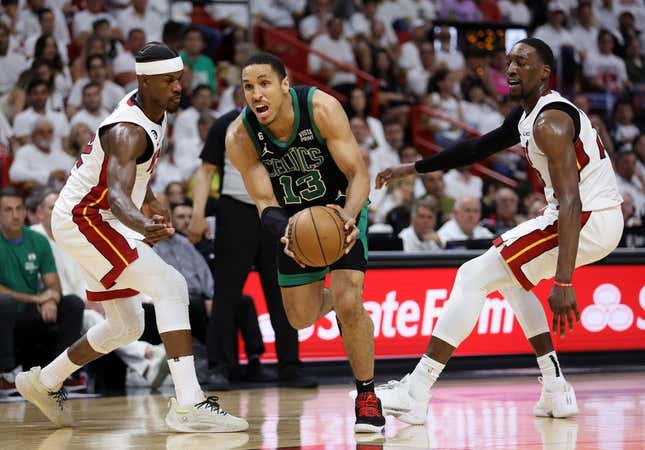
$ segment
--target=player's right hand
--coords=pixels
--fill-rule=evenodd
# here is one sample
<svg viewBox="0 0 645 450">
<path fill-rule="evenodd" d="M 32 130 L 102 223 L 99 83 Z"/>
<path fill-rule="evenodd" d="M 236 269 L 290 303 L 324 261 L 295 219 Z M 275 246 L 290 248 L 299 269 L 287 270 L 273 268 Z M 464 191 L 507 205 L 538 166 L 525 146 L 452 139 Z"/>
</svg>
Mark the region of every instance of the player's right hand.
<svg viewBox="0 0 645 450">
<path fill-rule="evenodd" d="M 155 215 L 144 224 L 144 240 L 149 243 L 152 244 L 171 237 L 176 232 L 172 224 L 166 222 L 165 218 L 160 215 Z"/>
<path fill-rule="evenodd" d="M 188 228 L 188 237 L 193 244 L 200 242 L 205 234 L 209 238 L 213 238 L 208 234 L 210 234 L 210 230 L 206 222 L 205 217 L 196 217 L 194 214 Z"/>
<path fill-rule="evenodd" d="M 303 268 L 307 267 L 299 260 L 295 254 L 291 249 L 290 244 L 290 238 L 291 228 L 293 221 L 293 217 L 294 216 L 290 217 L 286 228 L 285 229 L 285 234 L 281 237 L 280 241 L 285 245 L 284 249 L 284 253 L 296 261 L 297 264 Z"/>
<path fill-rule="evenodd" d="M 378 173 L 376 177 L 375 187 L 379 189 L 385 186 L 389 185 L 390 182 L 396 179 L 417 173 L 413 162 L 390 167 Z"/>
</svg>

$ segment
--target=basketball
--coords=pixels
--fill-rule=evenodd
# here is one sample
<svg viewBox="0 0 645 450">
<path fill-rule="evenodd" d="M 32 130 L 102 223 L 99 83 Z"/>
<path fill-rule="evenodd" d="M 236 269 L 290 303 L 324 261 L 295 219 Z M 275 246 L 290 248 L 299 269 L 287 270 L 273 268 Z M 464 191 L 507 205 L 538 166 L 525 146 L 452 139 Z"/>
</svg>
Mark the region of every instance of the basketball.
<svg viewBox="0 0 645 450">
<path fill-rule="evenodd" d="M 310 267 L 323 267 L 332 264 L 344 255 L 346 235 L 342 218 L 334 209 L 322 206 L 314 206 L 298 212 L 294 216 L 290 232 L 290 248 L 300 261 Z"/>
</svg>

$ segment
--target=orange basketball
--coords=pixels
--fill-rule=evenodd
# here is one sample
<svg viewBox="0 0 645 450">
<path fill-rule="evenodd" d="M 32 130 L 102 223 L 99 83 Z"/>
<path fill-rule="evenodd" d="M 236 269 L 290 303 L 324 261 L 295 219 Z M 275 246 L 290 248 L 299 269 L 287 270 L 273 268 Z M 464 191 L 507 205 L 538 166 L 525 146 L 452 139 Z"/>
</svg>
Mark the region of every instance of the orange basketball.
<svg viewBox="0 0 645 450">
<path fill-rule="evenodd" d="M 334 263 L 343 256 L 345 248 L 345 241 L 346 235 L 342 218 L 334 209 L 322 206 L 314 206 L 298 212 L 294 216 L 290 231 L 290 248 L 300 261 L 310 267 L 324 267 Z"/>
</svg>

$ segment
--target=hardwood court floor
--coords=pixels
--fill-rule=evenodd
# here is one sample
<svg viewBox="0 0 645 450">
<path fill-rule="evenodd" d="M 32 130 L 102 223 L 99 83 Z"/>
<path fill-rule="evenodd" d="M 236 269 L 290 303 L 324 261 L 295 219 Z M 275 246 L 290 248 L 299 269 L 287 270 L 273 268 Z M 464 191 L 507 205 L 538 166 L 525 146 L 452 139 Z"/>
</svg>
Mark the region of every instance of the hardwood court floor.
<svg viewBox="0 0 645 450">
<path fill-rule="evenodd" d="M 220 434 L 172 434 L 166 431 L 162 418 L 166 412 L 166 395 L 141 395 L 122 397 L 79 399 L 70 401 L 76 421 L 74 428 L 55 430 L 34 407 L 23 402 L 0 403 L 0 449 L 167 449 L 261 449 L 286 448 L 310 450 L 327 449 L 402 449 L 406 448 L 560 450 L 586 449 L 619 450 L 645 449 L 645 372 L 623 374 L 581 375 L 569 377 L 576 390 L 581 413 L 575 420 L 533 418 L 532 407 L 539 394 L 538 382 L 532 377 L 507 377 L 495 379 L 441 380 L 436 388 L 425 426 L 409 426 L 389 417 L 384 435 L 354 435 L 353 430 L 353 406 L 347 395 L 349 386 L 325 386 L 315 390 L 304 390 L 271 388 L 228 392 L 220 396 L 221 403 L 233 413 L 240 414 L 250 421 L 250 430 L 246 433 Z"/>
</svg>

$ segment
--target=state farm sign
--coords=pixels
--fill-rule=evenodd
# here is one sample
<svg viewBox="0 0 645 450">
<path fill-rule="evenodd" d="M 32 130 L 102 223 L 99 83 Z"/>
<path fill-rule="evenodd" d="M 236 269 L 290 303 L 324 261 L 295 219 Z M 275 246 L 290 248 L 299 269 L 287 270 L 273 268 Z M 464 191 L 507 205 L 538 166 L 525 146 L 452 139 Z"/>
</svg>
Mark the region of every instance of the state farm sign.
<svg viewBox="0 0 645 450">
<path fill-rule="evenodd" d="M 364 304 L 374 323 L 375 351 L 378 358 L 418 357 L 424 352 L 433 328 L 448 298 L 457 268 L 407 268 L 403 269 L 372 269 L 367 272 L 364 291 Z M 577 269 L 574 277 L 581 320 L 574 330 L 563 339 L 553 336 L 557 351 L 592 351 L 622 349 L 645 349 L 645 266 L 627 265 L 623 266 L 590 266 Z M 496 292 L 489 296 L 474 330 L 458 349 L 455 355 L 494 355 L 532 353 L 509 304 L 500 293 Z M 346 359 L 333 312 L 312 326 L 299 332 L 301 347 L 300 353 L 303 360 L 326 360 Z M 254 298 L 267 351 L 262 359 L 275 361 L 274 337 L 258 277 L 255 273 L 249 277 L 244 292 Z M 545 306 L 552 282 L 546 281 L 536 287 L 535 292 Z M 547 312 L 549 323 L 551 315 Z"/>
</svg>

